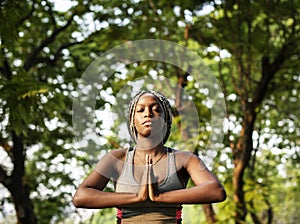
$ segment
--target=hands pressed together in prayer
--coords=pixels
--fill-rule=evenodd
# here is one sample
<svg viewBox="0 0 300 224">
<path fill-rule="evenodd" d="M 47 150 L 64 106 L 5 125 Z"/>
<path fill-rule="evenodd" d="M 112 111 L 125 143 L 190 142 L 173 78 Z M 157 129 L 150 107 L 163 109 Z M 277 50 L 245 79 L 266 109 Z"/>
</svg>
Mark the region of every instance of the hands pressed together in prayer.
<svg viewBox="0 0 300 224">
<path fill-rule="evenodd" d="M 160 195 L 157 188 L 157 179 L 154 175 L 153 168 L 153 161 L 151 155 L 146 154 L 145 157 L 145 161 L 146 161 L 144 173 L 142 179 L 140 191 L 138 193 L 138 197 L 141 202 L 143 202 L 149 199 L 149 200 L 154 201 L 152 202 L 158 201 Z"/>
</svg>

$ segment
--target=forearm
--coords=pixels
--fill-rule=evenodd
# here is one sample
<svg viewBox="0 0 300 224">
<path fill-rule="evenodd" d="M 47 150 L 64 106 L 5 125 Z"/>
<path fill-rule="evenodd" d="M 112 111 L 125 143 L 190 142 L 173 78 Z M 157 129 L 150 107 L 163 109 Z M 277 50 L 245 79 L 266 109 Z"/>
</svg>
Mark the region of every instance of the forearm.
<svg viewBox="0 0 300 224">
<path fill-rule="evenodd" d="M 77 191 L 73 198 L 73 203 L 75 207 L 82 208 L 99 208 L 97 209 L 103 208 L 116 207 L 139 202 L 139 198 L 137 194 L 133 193 L 124 193 L 106 192 L 102 191 L 92 188 L 84 187 L 86 188 L 82 188 Z"/>
<path fill-rule="evenodd" d="M 157 202 L 169 203 L 190 204 L 202 204 L 220 202 L 225 200 L 226 198 L 226 193 L 222 186 L 221 187 L 218 183 L 212 182 L 214 183 L 209 183 L 192 187 L 187 189 L 183 189 L 166 192 L 158 195 L 154 200 Z"/>
</svg>

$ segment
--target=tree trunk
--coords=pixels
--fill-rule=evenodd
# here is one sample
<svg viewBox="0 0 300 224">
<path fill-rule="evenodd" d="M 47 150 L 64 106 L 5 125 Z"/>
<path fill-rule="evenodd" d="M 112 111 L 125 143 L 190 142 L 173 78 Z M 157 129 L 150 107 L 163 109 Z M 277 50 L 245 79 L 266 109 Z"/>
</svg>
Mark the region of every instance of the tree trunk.
<svg viewBox="0 0 300 224">
<path fill-rule="evenodd" d="M 203 208 L 205 215 L 207 224 L 211 224 L 216 222 L 217 221 L 215 213 L 211 204 L 205 204 L 204 203 Z"/>
<path fill-rule="evenodd" d="M 271 63 L 269 57 L 262 57 L 261 64 L 261 77 L 258 83 L 251 83 L 257 85 L 253 90 L 251 95 L 247 91 L 246 86 L 243 86 L 243 79 L 240 79 L 240 87 L 236 86 L 237 93 L 243 93 L 239 95 L 241 98 L 241 105 L 243 109 L 243 113 L 244 115 L 242 125 L 242 129 L 238 140 L 236 145 L 232 147 L 234 160 L 233 180 L 234 200 L 236 205 L 235 218 L 235 223 L 239 224 L 245 222 L 246 217 L 247 213 L 246 204 L 244 200 L 243 179 L 244 172 L 249 163 L 251 155 L 253 148 L 252 136 L 254 128 L 255 119 L 260 110 L 257 110 L 261 104 L 265 96 L 270 82 L 274 77 L 279 70 L 290 53 L 291 46 L 287 45 L 283 45 L 283 46 L 279 53 Z M 243 69 L 239 69 L 239 77 L 243 77 L 244 73 Z M 243 68 L 242 59 L 238 67 Z M 250 77 L 250 70 L 247 76 Z M 248 96 L 252 96 L 249 99 Z"/>
<path fill-rule="evenodd" d="M 242 124 L 242 128 L 239 139 L 233 153 L 234 155 L 234 163 L 233 178 L 234 200 L 236 205 L 235 218 L 235 223 L 237 224 L 244 223 L 247 213 L 246 204 L 244 200 L 244 192 L 243 185 L 244 187 L 243 175 L 245 170 L 249 163 L 251 157 L 251 153 L 253 149 L 252 135 L 256 114 L 254 108 L 250 104 L 246 104 L 246 108 L 243 122 Z"/>
<path fill-rule="evenodd" d="M 12 155 L 12 159 L 14 166 L 13 172 L 11 176 L 7 176 L 8 178 L 5 185 L 11 194 L 12 196 L 15 207 L 18 223 L 19 224 L 33 224 L 37 223 L 37 221 L 34 212 L 32 203 L 29 197 L 29 190 L 28 186 L 24 183 L 23 179 L 25 171 L 25 151 L 23 143 L 22 137 L 16 135 L 16 133 L 12 133 L 13 141 Z"/>
<path fill-rule="evenodd" d="M 13 191 L 11 192 L 14 203 L 18 221 L 18 224 L 33 224 L 37 223 L 36 217 L 35 217 L 32 204 L 25 186 L 23 185 L 19 186 L 15 186 L 13 187 Z"/>
</svg>

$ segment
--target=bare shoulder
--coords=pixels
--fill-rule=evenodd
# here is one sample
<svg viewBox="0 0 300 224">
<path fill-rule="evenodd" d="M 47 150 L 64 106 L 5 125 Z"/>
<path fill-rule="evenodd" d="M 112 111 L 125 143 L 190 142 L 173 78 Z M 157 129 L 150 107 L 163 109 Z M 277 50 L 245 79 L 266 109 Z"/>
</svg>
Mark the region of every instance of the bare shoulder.
<svg viewBox="0 0 300 224">
<path fill-rule="evenodd" d="M 114 149 L 110 151 L 104 156 L 99 160 L 95 168 L 96 171 L 101 174 L 107 177 L 112 178 L 117 178 L 117 177 L 120 173 L 122 170 L 123 165 L 125 160 L 128 149 L 126 148 L 121 148 L 117 149 Z"/>
<path fill-rule="evenodd" d="M 199 158 L 198 159 L 200 158 L 193 153 L 189 151 L 185 151 L 179 150 L 174 149 L 175 158 L 176 157 L 182 159 L 190 159 L 191 157 L 195 158 Z"/>
<path fill-rule="evenodd" d="M 176 161 L 176 164 L 180 166 L 187 167 L 188 164 L 192 162 L 192 163 L 199 162 L 200 160 L 200 158 L 196 155 L 193 153 L 188 151 L 174 150 L 175 157 Z"/>
<path fill-rule="evenodd" d="M 195 179 L 195 175 L 203 174 L 203 171 L 207 171 L 207 168 L 203 161 L 195 154 L 191 152 L 187 151 L 185 151 L 175 150 L 176 165 L 177 169 L 180 168 L 184 168 L 188 172 L 190 176 L 194 176 L 194 180 Z"/>
<path fill-rule="evenodd" d="M 124 161 L 127 153 L 129 149 L 127 148 L 118 148 L 120 149 L 115 149 L 110 151 L 109 154 L 117 159 L 121 161 Z"/>
</svg>

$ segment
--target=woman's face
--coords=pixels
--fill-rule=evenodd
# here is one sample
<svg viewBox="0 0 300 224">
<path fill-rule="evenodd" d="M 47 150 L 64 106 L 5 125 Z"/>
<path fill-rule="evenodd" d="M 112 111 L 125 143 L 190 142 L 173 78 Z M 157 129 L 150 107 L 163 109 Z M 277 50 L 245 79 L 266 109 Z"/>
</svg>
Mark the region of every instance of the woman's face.
<svg viewBox="0 0 300 224">
<path fill-rule="evenodd" d="M 134 113 L 134 123 L 137 133 L 139 140 L 139 136 L 153 139 L 153 140 L 161 142 L 163 140 L 165 132 L 165 120 L 164 122 L 165 115 L 163 111 L 162 107 L 157 98 L 157 97 L 150 93 L 144 93 L 139 99 L 136 106 Z"/>
</svg>

